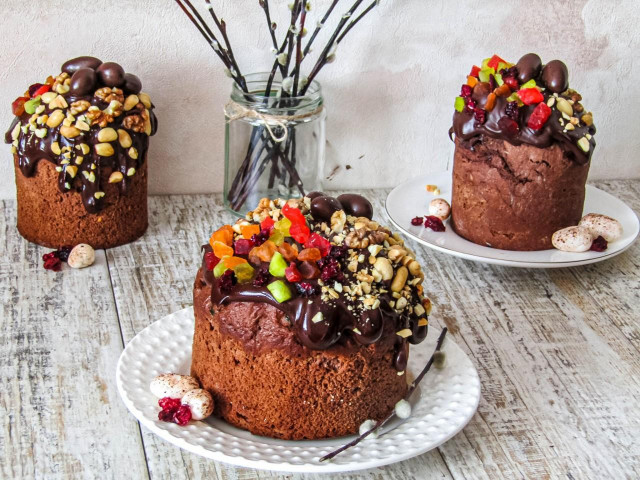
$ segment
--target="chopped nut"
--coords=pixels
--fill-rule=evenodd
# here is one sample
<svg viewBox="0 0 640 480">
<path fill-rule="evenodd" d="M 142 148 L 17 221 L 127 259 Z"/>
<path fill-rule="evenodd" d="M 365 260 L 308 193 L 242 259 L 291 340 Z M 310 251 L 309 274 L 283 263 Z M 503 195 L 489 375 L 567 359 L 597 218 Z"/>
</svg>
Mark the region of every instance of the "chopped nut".
<svg viewBox="0 0 640 480">
<path fill-rule="evenodd" d="M 583 114 L 581 118 L 582 122 L 587 126 L 592 126 L 593 124 L 593 117 L 591 113 L 587 112 L 588 113 Z"/>
<path fill-rule="evenodd" d="M 336 233 L 340 233 L 343 231 L 346 221 L 346 213 L 342 210 L 337 210 L 332 214 L 331 219 L 331 231 Z"/>
<path fill-rule="evenodd" d="M 404 297 L 400 297 L 396 303 L 396 307 L 395 308 L 400 311 L 404 309 L 407 305 L 407 299 Z"/>
<path fill-rule="evenodd" d="M 134 159 L 134 160 L 138 158 L 138 152 L 136 148 L 135 147 L 131 147 L 128 151 L 128 156 L 129 154 L 130 158 Z"/>
<path fill-rule="evenodd" d="M 128 111 L 132 109 L 139 103 L 139 99 L 137 95 L 133 94 L 131 94 L 125 99 L 124 104 L 124 111 Z"/>
<path fill-rule="evenodd" d="M 114 150 L 111 144 L 107 143 L 99 143 L 94 146 L 95 151 L 98 155 L 106 157 L 111 156 L 114 154 Z"/>
<path fill-rule="evenodd" d="M 376 261 L 373 268 L 380 273 L 383 281 L 390 280 L 393 276 L 393 268 L 389 259 L 383 257 L 379 257 Z"/>
<path fill-rule="evenodd" d="M 312 322 L 314 323 L 318 323 L 324 320 L 322 312 L 317 312 L 312 318 Z"/>
<path fill-rule="evenodd" d="M 425 188 L 426 188 L 426 191 L 431 193 L 435 191 L 438 188 L 437 185 L 427 184 Z"/>
<path fill-rule="evenodd" d="M 35 135 L 39 138 L 43 138 L 47 136 L 48 130 L 45 128 L 40 128 L 35 130 Z"/>
<path fill-rule="evenodd" d="M 56 92 L 52 91 L 48 91 L 41 95 L 41 100 L 44 104 L 48 104 L 59 95 Z"/>
<path fill-rule="evenodd" d="M 94 193 L 94 197 L 97 199 L 104 197 L 105 193 L 100 191 L 98 191 Z"/>
<path fill-rule="evenodd" d="M 74 138 L 80 135 L 81 131 L 77 128 L 72 126 L 63 126 L 61 127 L 60 128 L 60 134 L 66 138 Z"/>
<path fill-rule="evenodd" d="M 127 148 L 131 147 L 132 143 L 132 140 L 129 134 L 126 130 L 122 129 L 118 129 L 117 133 L 118 135 L 119 142 L 122 148 Z"/>
<path fill-rule="evenodd" d="M 110 103 L 116 101 L 121 104 L 124 100 L 123 90 L 117 88 L 104 87 L 97 90 L 93 95 L 101 100 L 106 103 Z"/>
<path fill-rule="evenodd" d="M 414 313 L 419 316 L 423 315 L 426 313 L 424 307 L 420 304 L 418 304 L 414 306 Z"/>
<path fill-rule="evenodd" d="M 393 292 L 400 292 L 404 287 L 408 277 L 408 269 L 402 265 L 397 271 L 395 276 L 390 287 Z"/>
<path fill-rule="evenodd" d="M 139 115 L 130 115 L 125 117 L 122 123 L 122 127 L 126 129 L 131 130 L 135 132 L 140 133 L 144 132 L 144 119 Z"/>
<path fill-rule="evenodd" d="M 110 142 L 115 140 L 118 139 L 118 135 L 116 131 L 112 128 L 110 127 L 109 127 L 101 129 L 98 133 L 97 136 L 99 142 Z"/>
<path fill-rule="evenodd" d="M 65 116 L 62 110 L 54 110 L 49 117 L 46 123 L 48 127 L 53 128 L 57 127 L 64 120 Z"/>
<path fill-rule="evenodd" d="M 127 176 L 133 176 L 135 174 L 136 170 L 136 169 L 132 167 L 127 170 Z"/>
<path fill-rule="evenodd" d="M 19 137 L 19 136 L 21 125 L 20 123 L 17 123 L 11 133 L 11 139 L 14 141 L 18 139 Z"/>
<path fill-rule="evenodd" d="M 90 126 L 86 121 L 78 119 L 75 123 L 75 127 L 83 131 L 88 131 L 90 130 Z"/>
<path fill-rule="evenodd" d="M 79 101 L 72 102 L 70 106 L 70 113 L 74 115 L 76 115 L 83 112 L 87 110 L 91 105 L 88 101 L 84 100 L 77 100 Z"/>
<path fill-rule="evenodd" d="M 50 101 L 48 105 L 50 109 L 64 109 L 68 107 L 68 105 L 65 99 L 62 95 L 57 95 L 54 99 Z"/>
<path fill-rule="evenodd" d="M 70 89 L 69 85 L 63 84 L 59 84 L 55 87 L 55 91 L 60 95 L 68 93 Z"/>
<path fill-rule="evenodd" d="M 557 103 L 556 108 L 561 112 L 564 114 L 568 115 L 570 118 L 573 114 L 573 109 L 571 105 L 565 98 L 559 97 L 557 101 Z"/>
<path fill-rule="evenodd" d="M 116 117 L 122 114 L 123 110 L 123 108 L 122 103 L 116 100 L 112 100 L 106 109 L 104 109 L 104 113 L 111 116 Z"/>
<path fill-rule="evenodd" d="M 148 94 L 141 92 L 137 95 L 141 103 L 149 110 L 152 106 L 150 98 Z"/>
<path fill-rule="evenodd" d="M 77 167 L 73 165 L 70 165 L 66 167 L 66 172 L 71 178 L 75 178 L 75 177 L 77 173 L 78 169 Z"/>
<path fill-rule="evenodd" d="M 428 320 L 425 318 L 420 318 L 418 321 L 418 326 L 427 326 L 428 324 Z"/>
<path fill-rule="evenodd" d="M 60 143 L 56 141 L 51 144 L 51 150 L 55 155 L 59 155 L 61 154 L 61 150 L 59 144 Z"/>
<path fill-rule="evenodd" d="M 411 336 L 412 334 L 412 333 L 411 329 L 407 328 L 406 328 L 396 332 L 396 336 L 397 335 L 403 338 L 407 338 Z"/>
<path fill-rule="evenodd" d="M 122 173 L 118 171 L 113 171 L 115 172 L 112 172 L 108 180 L 109 183 L 117 183 L 123 180 L 124 177 Z"/>
</svg>

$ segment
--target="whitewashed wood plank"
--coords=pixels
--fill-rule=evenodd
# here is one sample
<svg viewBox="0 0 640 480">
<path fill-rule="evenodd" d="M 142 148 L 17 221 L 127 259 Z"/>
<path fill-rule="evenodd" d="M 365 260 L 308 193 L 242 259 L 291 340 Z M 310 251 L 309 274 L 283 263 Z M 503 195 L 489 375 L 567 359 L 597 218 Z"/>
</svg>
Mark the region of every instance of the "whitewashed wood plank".
<svg viewBox="0 0 640 480">
<path fill-rule="evenodd" d="M 74 270 L 66 267 L 59 273 L 44 271 L 41 255 L 49 250 L 28 243 L 19 236 L 15 227 L 16 217 L 15 202 L 3 200 L 0 204 L 0 278 L 2 303 L 0 314 L 0 415 L 3 427 L 0 431 L 0 447 L 3 459 L 0 463 L 0 478 L 147 478 L 147 471 L 138 428 L 129 418 L 115 387 L 115 366 L 123 346 L 115 309 L 104 251 L 98 251 L 96 265 L 83 270 Z"/>
<path fill-rule="evenodd" d="M 150 226 L 148 232 L 138 242 L 108 251 L 108 259 L 118 311 L 125 341 L 129 340 L 139 331 L 154 321 L 168 314 L 192 304 L 192 286 L 196 272 L 201 260 L 199 246 L 207 240 L 213 230 L 222 224 L 231 222 L 234 218 L 223 209 L 220 196 L 195 195 L 191 196 L 167 196 L 150 198 Z M 179 449 L 165 442 L 143 428 L 143 436 L 151 477 L 157 478 L 282 479 L 313 479 L 326 477 L 311 475 L 286 475 L 249 469 L 239 469 L 207 460 Z M 415 459 L 358 476 L 345 478 L 363 478 L 372 476 L 382 479 L 417 478 L 451 478 L 446 466 L 439 453 L 435 450 Z"/>
</svg>

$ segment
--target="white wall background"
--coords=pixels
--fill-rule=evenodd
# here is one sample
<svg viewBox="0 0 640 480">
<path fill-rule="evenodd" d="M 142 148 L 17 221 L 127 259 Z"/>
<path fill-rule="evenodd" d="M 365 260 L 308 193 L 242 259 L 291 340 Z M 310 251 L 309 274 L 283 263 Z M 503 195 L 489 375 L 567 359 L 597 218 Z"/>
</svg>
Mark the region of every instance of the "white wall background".
<svg viewBox="0 0 640 480">
<path fill-rule="evenodd" d="M 352 31 L 338 53 L 338 59 L 320 74 L 328 110 L 326 174 L 339 167 L 325 188 L 390 187 L 418 173 L 447 169 L 453 150 L 447 135 L 453 111 L 453 100 L 471 65 L 494 53 L 513 61 L 529 51 L 538 52 L 545 62 L 558 57 L 569 66 L 571 85 L 583 94 L 585 107 L 594 112 L 598 142 L 591 169 L 591 179 L 640 177 L 640 2 L 636 0 L 529 0 L 382 0 L 380 7 Z M 221 191 L 223 184 L 223 108 L 231 88 L 218 59 L 176 4 L 170 0 L 35 1 L 5 0 L 1 25 L 0 72 L 0 123 L 4 132 L 12 120 L 10 103 L 30 85 L 58 72 L 65 59 L 85 54 L 121 63 L 127 71 L 138 74 L 157 107 L 159 130 L 150 148 L 150 189 L 152 193 L 187 193 Z M 270 40 L 257 0 L 212 0 L 226 21 L 237 58 L 244 72 L 263 71 L 271 67 Z M 15 196 L 10 146 L 0 146 L 0 198 Z M 271 0 L 280 35 L 284 33 L 289 0 Z M 320 15 L 331 0 L 314 0 L 311 16 Z M 352 0 L 342 0 L 336 12 L 350 5 Z M 195 5 L 204 5 L 204 0 L 192 0 Z"/>
</svg>

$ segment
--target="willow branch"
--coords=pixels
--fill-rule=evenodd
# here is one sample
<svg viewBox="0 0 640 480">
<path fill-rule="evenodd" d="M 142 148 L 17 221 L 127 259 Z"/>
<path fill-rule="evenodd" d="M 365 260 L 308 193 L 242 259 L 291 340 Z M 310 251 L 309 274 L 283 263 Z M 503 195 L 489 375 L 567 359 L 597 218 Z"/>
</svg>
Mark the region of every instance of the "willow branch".
<svg viewBox="0 0 640 480">
<path fill-rule="evenodd" d="M 299 81 L 300 73 L 300 66 L 302 59 L 302 37 L 304 30 L 305 23 L 307 10 L 306 9 L 307 4 L 307 0 L 302 0 L 301 7 L 300 24 L 299 31 L 296 38 L 297 39 L 296 48 L 296 62 L 293 75 L 294 79 L 292 91 L 292 96 L 297 96 L 298 90 Z"/>
</svg>

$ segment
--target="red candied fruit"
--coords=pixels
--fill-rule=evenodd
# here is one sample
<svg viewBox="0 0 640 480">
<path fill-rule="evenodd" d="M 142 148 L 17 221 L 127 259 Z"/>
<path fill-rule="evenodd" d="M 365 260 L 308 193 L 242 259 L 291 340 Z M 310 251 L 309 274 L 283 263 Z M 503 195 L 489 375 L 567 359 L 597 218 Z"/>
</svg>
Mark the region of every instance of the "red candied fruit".
<svg viewBox="0 0 640 480">
<path fill-rule="evenodd" d="M 292 283 L 298 282 L 302 279 L 302 275 L 296 266 L 295 262 L 291 262 L 289 266 L 285 270 L 285 276 L 287 280 L 288 281 Z"/>
<path fill-rule="evenodd" d="M 445 227 L 442 221 L 439 217 L 435 216 L 425 216 L 424 227 L 432 230 L 436 232 L 445 232 Z"/>
<path fill-rule="evenodd" d="M 537 104 L 543 101 L 544 97 L 542 93 L 536 88 L 528 88 L 524 89 L 520 89 L 517 94 L 525 105 L 530 105 Z"/>
<path fill-rule="evenodd" d="M 602 236 L 598 236 L 593 242 L 590 248 L 590 250 L 598 252 L 602 252 L 606 250 L 608 246 L 608 242 Z"/>
<path fill-rule="evenodd" d="M 173 417 L 173 421 L 180 426 L 184 426 L 188 424 L 192 417 L 192 414 L 189 405 L 181 405 L 175 412 Z"/>
<path fill-rule="evenodd" d="M 293 207 L 288 204 L 285 204 L 282 209 L 283 215 L 292 222 L 292 224 L 306 224 L 306 220 L 299 208 Z"/>
<path fill-rule="evenodd" d="M 469 76 L 475 77 L 477 78 L 479 74 L 480 70 L 480 67 L 473 65 L 471 70 Z"/>
<path fill-rule="evenodd" d="M 51 85 L 45 84 L 46 85 L 41 85 L 32 95 L 31 93 L 31 97 L 34 98 L 43 94 L 51 90 Z"/>
<path fill-rule="evenodd" d="M 478 108 L 476 108 L 474 112 L 474 117 L 476 121 L 480 124 L 484 124 L 486 120 L 486 110 Z"/>
<path fill-rule="evenodd" d="M 234 251 L 235 255 L 248 255 L 251 249 L 255 246 L 251 239 L 237 239 L 234 245 Z"/>
<path fill-rule="evenodd" d="M 271 229 L 273 228 L 275 223 L 273 219 L 271 217 L 267 217 L 260 223 L 260 227 L 262 231 L 266 231 L 270 233 Z"/>
<path fill-rule="evenodd" d="M 307 242 L 305 242 L 305 248 L 318 248 L 322 257 L 327 256 L 331 250 L 331 244 L 329 240 L 314 232 L 310 236 Z"/>
<path fill-rule="evenodd" d="M 292 223 L 292 224 L 289 230 L 290 235 L 294 238 L 295 241 L 299 243 L 304 245 L 308 241 L 310 237 L 310 231 L 309 227 L 305 224 L 296 223 Z"/>
<path fill-rule="evenodd" d="M 494 54 L 488 62 L 487 61 L 487 66 L 497 71 L 498 67 L 500 63 L 506 64 L 506 63 L 502 58 L 497 55 Z"/>
<path fill-rule="evenodd" d="M 538 104 L 528 119 L 527 124 L 531 129 L 535 130 L 539 130 L 547 121 L 551 114 L 551 109 L 543 102 Z"/>
<path fill-rule="evenodd" d="M 507 84 L 512 91 L 518 90 L 519 86 L 519 84 L 516 78 L 511 76 L 506 76 L 508 77 L 503 77 L 503 80 L 505 84 Z"/>
<path fill-rule="evenodd" d="M 418 217 L 414 217 L 411 221 L 411 224 L 415 226 L 418 226 L 423 224 L 423 217 L 417 216 Z"/>
<path fill-rule="evenodd" d="M 207 252 L 204 257 L 205 263 L 207 270 L 213 270 L 215 267 L 220 261 L 220 259 L 212 252 Z"/>
<path fill-rule="evenodd" d="M 16 116 L 21 116 L 24 112 L 24 103 L 30 99 L 27 97 L 19 97 L 13 102 L 12 103 L 12 113 Z"/>
<path fill-rule="evenodd" d="M 43 85 L 44 84 L 36 83 L 31 85 L 30 85 L 28 89 L 28 93 L 31 98 L 35 98 L 36 94 L 36 93 Z"/>
<path fill-rule="evenodd" d="M 473 91 L 471 86 L 466 84 L 463 84 L 461 88 L 461 96 L 466 99 L 472 98 L 471 97 Z"/>
</svg>

